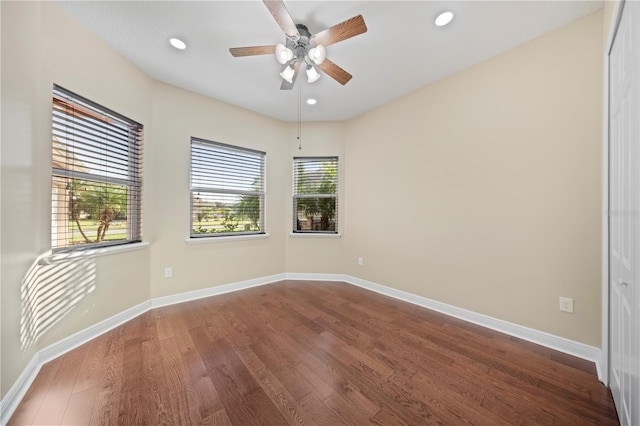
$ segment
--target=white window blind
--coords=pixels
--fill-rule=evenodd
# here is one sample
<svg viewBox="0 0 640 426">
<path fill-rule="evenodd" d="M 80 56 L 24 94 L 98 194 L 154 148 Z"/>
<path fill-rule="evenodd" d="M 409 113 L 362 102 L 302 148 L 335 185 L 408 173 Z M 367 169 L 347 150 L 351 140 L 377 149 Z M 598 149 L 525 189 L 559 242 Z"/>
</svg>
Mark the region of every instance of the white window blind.
<svg viewBox="0 0 640 426">
<path fill-rule="evenodd" d="M 265 172 L 266 153 L 259 151 L 191 137 L 191 176 L 190 180 L 191 200 L 191 238 L 254 234 L 264 234 Z"/>
<path fill-rule="evenodd" d="M 338 233 L 337 221 L 338 191 L 338 157 L 295 157 L 293 163 L 293 233 Z"/>
<path fill-rule="evenodd" d="M 52 116 L 52 249 L 56 251 L 89 248 L 137 242 L 141 241 L 142 154 L 143 126 L 136 122 L 58 86 L 54 86 Z"/>
</svg>

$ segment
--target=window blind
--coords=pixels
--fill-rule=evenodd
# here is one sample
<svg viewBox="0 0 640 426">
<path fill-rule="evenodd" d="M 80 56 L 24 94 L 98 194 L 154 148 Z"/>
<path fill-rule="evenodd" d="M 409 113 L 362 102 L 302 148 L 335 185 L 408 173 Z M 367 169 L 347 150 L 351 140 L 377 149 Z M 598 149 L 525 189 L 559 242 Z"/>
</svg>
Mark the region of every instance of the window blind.
<svg viewBox="0 0 640 426">
<path fill-rule="evenodd" d="M 141 241 L 142 216 L 141 212 L 143 152 L 143 126 L 138 123 L 59 86 L 54 86 L 52 114 L 52 250 L 77 249 Z"/>
<path fill-rule="evenodd" d="M 338 193 L 338 157 L 294 157 L 293 166 L 293 232 L 322 233 L 338 233 L 337 219 Z"/>
<path fill-rule="evenodd" d="M 265 166 L 266 156 L 265 152 L 220 143 L 197 138 L 191 138 L 191 175 L 190 179 L 191 201 L 191 238 L 246 234 L 264 233 Z"/>
</svg>

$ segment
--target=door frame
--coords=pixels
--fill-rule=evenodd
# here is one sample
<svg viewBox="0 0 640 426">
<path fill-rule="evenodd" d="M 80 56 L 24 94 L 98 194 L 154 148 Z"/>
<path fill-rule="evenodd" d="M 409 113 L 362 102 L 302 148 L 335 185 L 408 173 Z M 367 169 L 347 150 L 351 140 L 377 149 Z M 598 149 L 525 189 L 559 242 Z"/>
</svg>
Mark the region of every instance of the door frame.
<svg viewBox="0 0 640 426">
<path fill-rule="evenodd" d="M 609 194 L 609 102 L 609 75 L 610 63 L 609 58 L 622 16 L 623 5 L 626 0 L 616 1 L 612 16 L 613 22 L 608 31 L 604 52 L 603 87 L 603 120 L 602 183 L 602 300 L 602 338 L 601 361 L 597 369 L 599 378 L 606 386 L 610 386 L 610 317 L 609 258 L 609 219 L 610 215 Z"/>
</svg>

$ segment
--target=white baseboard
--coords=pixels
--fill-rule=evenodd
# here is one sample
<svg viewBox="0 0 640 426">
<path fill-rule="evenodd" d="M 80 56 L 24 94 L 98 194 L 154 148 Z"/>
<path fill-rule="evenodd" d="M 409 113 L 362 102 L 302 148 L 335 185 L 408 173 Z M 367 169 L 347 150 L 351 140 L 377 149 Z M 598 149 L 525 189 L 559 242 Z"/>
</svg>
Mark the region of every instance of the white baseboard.
<svg viewBox="0 0 640 426">
<path fill-rule="evenodd" d="M 7 393 L 0 403 L 0 425 L 6 425 L 13 413 L 31 385 L 42 365 L 39 361 L 39 353 L 36 353 L 32 358 L 20 375 L 14 384 Z"/>
<path fill-rule="evenodd" d="M 149 301 L 145 301 L 83 330 L 49 346 L 39 351 L 39 362 L 42 365 L 64 354 L 89 341 L 127 322 L 148 311 L 151 306 Z"/>
<path fill-rule="evenodd" d="M 0 424 L 5 425 L 8 421 L 34 380 L 42 365 L 151 309 L 250 288 L 284 280 L 315 281 L 340 281 L 467 321 L 556 350 L 596 363 L 598 377 L 602 380 L 601 362 L 602 356 L 601 349 L 567 339 L 443 303 L 407 292 L 382 285 L 352 276 L 339 274 L 283 273 L 274 275 L 162 297 L 154 298 L 139 304 L 47 347 L 37 352 L 0 403 Z"/>
<path fill-rule="evenodd" d="M 602 370 L 602 353 L 600 348 L 595 347 L 509 322 L 440 302 L 431 299 L 348 275 L 335 274 L 287 273 L 286 278 L 293 280 L 326 281 L 342 281 L 397 299 L 404 301 L 485 327 L 565 353 L 596 363 L 595 364 L 599 380 L 603 381 L 604 377 Z"/>
<path fill-rule="evenodd" d="M 183 293 L 155 298 L 151 299 L 151 308 L 156 308 L 208 297 L 268 284 L 287 279 L 287 274 L 283 273 L 234 283 L 206 288 Z"/>
<path fill-rule="evenodd" d="M 341 274 L 325 274 L 303 273 L 286 273 L 286 279 L 290 280 L 305 281 L 345 281 L 345 275 Z"/>
<path fill-rule="evenodd" d="M 108 331 L 148 311 L 155 308 L 226 293 L 263 285 L 287 279 L 284 273 L 230 284 L 207 288 L 179 294 L 151 299 L 124 311 L 57 342 L 41 350 L 35 354 L 12 387 L 7 393 L 0 403 L 0 424 L 5 426 L 34 380 L 42 365 L 99 336 Z"/>
<path fill-rule="evenodd" d="M 540 331 L 481 314 L 443 303 L 434 300 L 351 276 L 345 275 L 344 281 L 351 284 L 391 297 L 401 300 L 454 317 L 516 337 L 568 354 L 590 361 L 595 363 L 598 377 L 602 381 L 601 361 L 602 357 L 600 348 L 595 347 Z"/>
<path fill-rule="evenodd" d="M 116 327 L 142 314 L 150 309 L 150 301 L 145 301 L 70 336 L 42 349 L 34 355 L 17 380 L 7 393 L 0 403 L 0 424 L 4 425 L 6 424 L 31 385 L 41 367 L 48 362 L 95 338 Z"/>
</svg>

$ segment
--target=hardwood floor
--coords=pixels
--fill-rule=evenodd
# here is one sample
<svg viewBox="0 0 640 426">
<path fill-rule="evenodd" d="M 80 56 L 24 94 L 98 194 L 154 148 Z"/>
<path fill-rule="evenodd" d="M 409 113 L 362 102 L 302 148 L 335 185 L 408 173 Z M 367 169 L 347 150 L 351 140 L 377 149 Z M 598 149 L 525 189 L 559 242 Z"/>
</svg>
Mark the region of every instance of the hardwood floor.
<svg viewBox="0 0 640 426">
<path fill-rule="evenodd" d="M 343 283 L 287 281 L 153 310 L 44 365 L 8 425 L 44 424 L 197 425 L 201 424 L 248 425 L 352 425 L 487 424 L 531 424 L 598 425 L 619 424 L 610 391 L 597 380 L 594 364 L 537 345 Z"/>
</svg>

